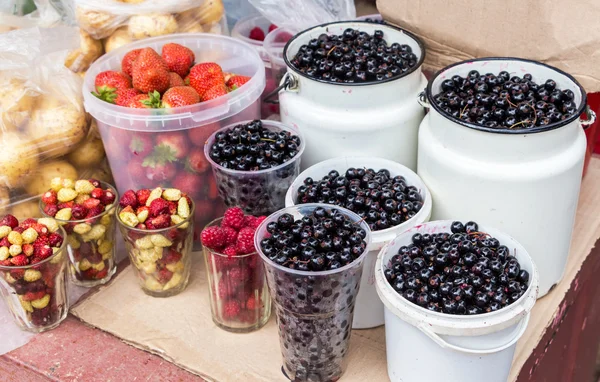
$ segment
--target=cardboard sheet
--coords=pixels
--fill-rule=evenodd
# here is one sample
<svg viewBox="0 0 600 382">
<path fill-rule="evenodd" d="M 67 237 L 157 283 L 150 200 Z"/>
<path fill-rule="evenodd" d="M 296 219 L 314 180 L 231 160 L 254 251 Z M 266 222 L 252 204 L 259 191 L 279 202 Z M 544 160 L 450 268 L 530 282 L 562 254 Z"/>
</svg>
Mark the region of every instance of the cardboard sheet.
<svg viewBox="0 0 600 382">
<path fill-rule="evenodd" d="M 256 332 L 248 334 L 232 334 L 218 328 L 212 323 L 202 253 L 196 253 L 192 278 L 187 289 L 180 295 L 163 299 L 146 296 L 139 287 L 131 266 L 120 272 L 113 282 L 97 291 L 70 311 L 86 323 L 113 334 L 134 346 L 156 354 L 181 367 L 210 381 L 227 382 L 287 382 L 281 371 L 281 357 L 274 315 L 266 326 Z M 579 269 L 600 235 L 600 164 L 600 158 L 593 158 L 590 164 L 589 172 L 583 183 L 577 215 L 575 235 L 567 268 L 562 282 L 549 294 L 537 302 L 533 310 L 529 327 L 517 346 L 510 381 L 515 381 L 521 368 L 559 311 L 561 302 L 576 276 Z M 341 380 L 345 382 L 372 382 L 389 381 L 386 369 L 385 334 L 383 327 L 369 330 L 356 330 L 352 332 L 349 367 Z"/>
<path fill-rule="evenodd" d="M 540 61 L 559 68 L 575 76 L 588 92 L 600 92 L 600 4 L 595 0 L 554 0 L 489 0 L 483 1 L 453 0 L 377 0 L 377 7 L 385 20 L 417 34 L 426 44 L 426 55 L 425 68 L 436 71 L 452 63 L 477 57 L 500 56 L 520 57 Z"/>
</svg>

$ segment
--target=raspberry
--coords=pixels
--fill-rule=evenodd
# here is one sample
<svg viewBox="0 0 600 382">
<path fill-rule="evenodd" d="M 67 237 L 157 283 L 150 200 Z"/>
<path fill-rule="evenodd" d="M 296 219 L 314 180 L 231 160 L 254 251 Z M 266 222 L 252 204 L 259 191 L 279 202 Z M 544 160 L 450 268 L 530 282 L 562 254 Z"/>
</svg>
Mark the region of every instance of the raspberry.
<svg viewBox="0 0 600 382">
<path fill-rule="evenodd" d="M 161 229 L 169 227 L 171 224 L 171 220 L 170 215 L 166 214 L 162 214 L 150 219 L 150 222 L 146 221 L 146 225 L 149 226 L 149 223 L 152 227 L 152 229 Z"/>
<path fill-rule="evenodd" d="M 235 267 L 235 268 L 230 269 L 228 273 L 229 280 L 234 281 L 237 283 L 235 284 L 240 284 L 250 279 L 251 275 L 251 274 L 248 268 Z"/>
<path fill-rule="evenodd" d="M 80 204 L 75 204 L 71 210 L 72 218 L 78 220 L 82 219 L 86 217 L 88 211 L 86 207 L 85 206 Z"/>
<path fill-rule="evenodd" d="M 240 254 L 246 254 L 251 253 L 256 251 L 254 245 L 254 239 L 255 229 L 247 227 L 241 229 L 238 235 L 237 242 L 237 249 Z"/>
<path fill-rule="evenodd" d="M 223 315 L 227 318 L 234 318 L 238 316 L 240 312 L 241 308 L 240 303 L 236 300 L 230 300 L 224 303 Z"/>
<path fill-rule="evenodd" d="M 119 202 L 121 207 L 126 208 L 124 207 L 130 206 L 135 209 L 138 205 L 138 201 L 135 192 L 132 190 L 127 190 L 121 197 Z"/>
<path fill-rule="evenodd" d="M 101 200 L 104 196 L 104 190 L 100 188 L 96 187 L 98 188 L 94 188 L 90 194 L 91 197 L 96 199 Z"/>
<path fill-rule="evenodd" d="M 11 227 L 11 229 L 12 229 L 16 228 L 19 224 L 18 220 L 13 215 L 7 214 L 0 220 L 0 226 L 4 226 L 5 225 Z"/>
<path fill-rule="evenodd" d="M 224 254 L 230 257 L 236 256 L 239 254 L 238 249 L 236 245 L 230 245 L 223 250 L 223 254 Z"/>
<path fill-rule="evenodd" d="M 248 37 L 253 40 L 262 41 L 265 39 L 265 34 L 263 30 L 260 27 L 256 26 L 258 27 L 254 27 L 250 32 Z"/>
<path fill-rule="evenodd" d="M 225 226 L 227 227 L 222 227 L 225 239 L 224 241 L 224 245 L 227 246 L 231 245 L 236 243 L 238 232 L 234 229 L 231 227 L 229 227 Z"/>
<path fill-rule="evenodd" d="M 257 301 L 254 296 L 250 296 L 246 302 L 246 309 L 251 310 L 255 310 L 259 305 L 257 302 Z"/>
<path fill-rule="evenodd" d="M 169 202 L 161 198 L 158 198 L 153 200 L 150 204 L 149 209 L 150 207 L 150 216 L 157 216 L 163 214 L 169 214 L 170 209 L 169 206 Z"/>
<path fill-rule="evenodd" d="M 227 279 L 223 278 L 221 278 L 218 283 L 217 288 L 217 292 L 220 299 L 225 299 L 230 297 L 234 294 L 235 290 L 231 288 L 229 283 Z"/>
<path fill-rule="evenodd" d="M 201 233 L 201 241 L 203 245 L 209 248 L 217 250 L 223 247 L 225 242 L 225 236 L 223 231 L 220 227 L 216 226 L 212 226 L 204 229 Z"/>
<path fill-rule="evenodd" d="M 241 208 L 237 207 L 233 207 L 226 210 L 223 217 L 221 225 L 224 227 L 228 226 L 238 230 L 242 228 L 244 221 L 244 214 Z"/>
<path fill-rule="evenodd" d="M 43 194 L 41 198 L 42 202 L 43 203 L 47 205 L 48 204 L 56 204 L 57 202 L 57 195 L 56 191 L 52 190 L 49 190 Z"/>
<path fill-rule="evenodd" d="M 250 228 L 254 228 L 254 229 L 258 228 L 259 225 L 265 220 L 266 220 L 267 216 L 260 216 L 256 218 L 254 222 L 254 226 L 249 226 Z"/>
<path fill-rule="evenodd" d="M 59 247 L 62 245 L 63 239 L 61 235 L 55 232 L 56 233 L 51 233 L 48 237 L 48 244 L 52 247 Z"/>
<path fill-rule="evenodd" d="M 58 211 L 58 208 L 56 204 L 48 204 L 44 206 L 44 213 L 49 216 L 54 217 Z"/>
<path fill-rule="evenodd" d="M 243 227 L 247 227 L 255 229 L 266 219 L 266 216 L 261 216 L 257 217 L 249 215 L 244 217 L 244 223 Z"/>
</svg>

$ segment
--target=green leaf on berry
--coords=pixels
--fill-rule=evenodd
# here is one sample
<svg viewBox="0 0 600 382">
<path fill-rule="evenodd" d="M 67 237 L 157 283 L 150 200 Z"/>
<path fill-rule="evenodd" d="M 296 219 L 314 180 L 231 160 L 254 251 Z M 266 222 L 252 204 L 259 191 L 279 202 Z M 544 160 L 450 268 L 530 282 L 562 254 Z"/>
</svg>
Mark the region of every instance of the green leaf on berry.
<svg viewBox="0 0 600 382">
<path fill-rule="evenodd" d="M 99 92 L 92 92 L 92 96 L 93 95 L 102 100 L 109 103 L 113 103 L 114 104 L 117 97 L 117 96 L 116 92 L 114 88 L 111 88 L 102 86 L 98 88 Z"/>
<path fill-rule="evenodd" d="M 176 156 L 177 152 L 169 146 L 164 144 L 160 144 L 155 146 L 152 153 L 147 157 L 144 160 L 142 164 L 143 167 L 151 167 L 153 168 L 157 165 L 163 165 L 169 162 L 176 162 L 177 160 Z"/>
<path fill-rule="evenodd" d="M 156 91 L 150 92 L 148 93 L 149 99 L 140 101 L 141 103 L 150 108 L 156 108 L 154 109 L 163 108 L 161 97 L 160 93 L 155 90 Z"/>
</svg>

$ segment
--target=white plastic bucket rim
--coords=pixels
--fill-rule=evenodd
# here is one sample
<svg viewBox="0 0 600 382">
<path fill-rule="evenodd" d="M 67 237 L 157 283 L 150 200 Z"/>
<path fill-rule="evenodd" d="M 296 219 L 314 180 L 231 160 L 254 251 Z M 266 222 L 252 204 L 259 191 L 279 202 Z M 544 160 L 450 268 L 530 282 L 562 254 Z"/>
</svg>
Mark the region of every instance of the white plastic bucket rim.
<svg viewBox="0 0 600 382">
<path fill-rule="evenodd" d="M 408 185 L 412 185 L 419 189 L 420 194 L 423 199 L 423 206 L 412 218 L 399 225 L 382 230 L 371 232 L 371 241 L 369 245 L 369 252 L 381 249 L 385 243 L 393 239 L 400 233 L 417 224 L 423 223 L 429 219 L 431 215 L 432 205 L 432 197 L 426 185 L 415 172 L 406 167 L 394 161 L 382 158 L 369 156 L 348 156 L 344 157 L 332 158 L 318 163 L 308 168 L 299 174 L 286 193 L 285 202 L 286 207 L 294 206 L 297 195 L 297 190 L 308 176 L 316 180 L 320 179 L 332 170 L 336 170 L 342 174 L 350 167 L 357 167 L 372 168 L 376 170 L 385 168 L 390 171 L 391 176 L 395 176 L 400 175 L 405 177 Z"/>
<path fill-rule="evenodd" d="M 414 233 L 426 233 L 449 232 L 453 220 L 441 220 L 428 222 L 414 227 L 404 232 L 388 243 L 382 248 L 378 256 L 375 268 L 375 273 L 377 292 L 385 307 L 404 321 L 416 327 L 439 344 L 445 343 L 445 347 L 453 347 L 439 335 L 460 336 L 479 336 L 494 333 L 520 323 L 519 332 L 523 332 L 530 312 L 536 302 L 539 285 L 539 276 L 534 262 L 523 246 L 510 236 L 494 228 L 478 223 L 481 232 L 485 232 L 498 239 L 502 245 L 507 245 L 512 255 L 519 260 L 522 269 L 526 269 L 530 274 L 530 280 L 528 288 L 521 298 L 513 303 L 497 311 L 475 315 L 453 315 L 430 311 L 408 301 L 394 290 L 384 276 L 384 267 L 395 254 L 402 245 L 408 245 Z M 478 354 L 485 351 L 496 352 L 503 349 L 496 348 L 487 350 L 472 350 Z"/>
</svg>

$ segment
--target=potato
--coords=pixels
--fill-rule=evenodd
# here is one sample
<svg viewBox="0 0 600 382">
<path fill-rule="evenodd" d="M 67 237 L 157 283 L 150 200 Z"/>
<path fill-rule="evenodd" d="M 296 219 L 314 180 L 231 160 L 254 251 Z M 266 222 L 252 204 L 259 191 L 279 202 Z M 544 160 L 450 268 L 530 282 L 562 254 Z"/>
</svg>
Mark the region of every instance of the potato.
<svg viewBox="0 0 600 382">
<path fill-rule="evenodd" d="M 8 208 L 9 203 L 10 205 L 10 197 L 8 189 L 3 187 L 0 187 L 0 216 L 2 216 L 7 213 Z"/>
<path fill-rule="evenodd" d="M 104 49 L 101 41 L 93 39 L 88 33 L 81 29 L 80 32 L 80 48 L 70 52 L 65 61 L 65 66 L 77 73 L 86 71 L 92 63 L 104 53 Z"/>
<path fill-rule="evenodd" d="M 119 16 L 99 11 L 89 9 L 81 7 L 76 7 L 76 18 L 79 26 L 90 34 L 91 38 L 100 39 L 108 36 L 127 18 L 124 16 Z"/>
<path fill-rule="evenodd" d="M 11 214 L 15 216 L 17 219 L 22 220 L 29 218 L 37 218 L 42 217 L 39 207 L 39 203 L 37 199 L 32 200 L 27 200 L 19 202 L 12 206 L 11 210 Z"/>
<path fill-rule="evenodd" d="M 125 3 L 140 3 L 146 1 L 144 0 L 118 0 Z"/>
<path fill-rule="evenodd" d="M 218 23 L 222 18 L 225 12 L 222 0 L 207 0 L 199 7 L 190 9 L 179 14 L 180 16 L 180 23 L 184 25 L 197 24 L 203 24 L 201 25 Z"/>
<path fill-rule="evenodd" d="M 101 163 L 105 156 L 104 148 L 101 139 L 93 138 L 85 141 L 67 156 L 67 158 L 71 164 L 78 168 L 89 167 L 95 166 Z"/>
<path fill-rule="evenodd" d="M 18 187 L 26 183 L 28 179 L 32 176 L 37 168 L 39 161 L 39 153 L 36 145 L 29 142 L 27 138 L 20 134 L 13 132 L 9 132 L 0 135 L 0 144 L 2 148 L 2 154 L 0 157 L 0 186 L 11 188 Z"/>
<path fill-rule="evenodd" d="M 74 166 L 64 160 L 53 160 L 40 164 L 30 181 L 25 184 L 24 187 L 27 193 L 32 196 L 40 195 L 47 191 L 50 187 L 50 182 L 53 178 L 58 177 L 73 179 L 78 179 L 78 173 Z"/>
<path fill-rule="evenodd" d="M 34 106 L 36 93 L 27 87 L 25 81 L 5 75 L 0 78 L 0 87 L 2 90 L 0 93 L 0 112 L 1 116 L 0 131 L 15 131 L 25 123 L 29 118 Z"/>
<path fill-rule="evenodd" d="M 128 28 L 127 26 L 123 26 L 114 31 L 111 35 L 104 40 L 104 48 L 107 53 L 122 46 L 134 41 L 129 35 Z"/>
<path fill-rule="evenodd" d="M 70 102 L 62 102 L 48 95 L 43 95 L 36 104 L 27 128 L 27 132 L 32 139 L 32 142 L 38 146 L 41 155 L 45 157 L 56 157 L 64 155 L 71 151 L 87 136 L 88 128 L 88 124 L 86 118 L 86 114 L 81 105 L 75 105 Z"/>
<path fill-rule="evenodd" d="M 82 174 L 85 174 L 85 177 L 90 178 L 96 179 L 113 185 L 113 178 L 107 164 L 104 165 L 96 168 L 84 170 L 81 171 Z"/>
<path fill-rule="evenodd" d="M 170 14 L 153 14 L 134 15 L 129 20 L 128 30 L 130 37 L 134 39 L 140 39 L 175 33 L 178 29 L 178 24 L 176 18 Z"/>
</svg>

